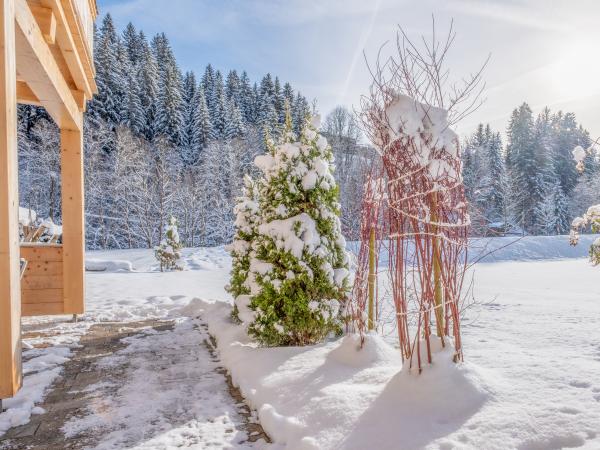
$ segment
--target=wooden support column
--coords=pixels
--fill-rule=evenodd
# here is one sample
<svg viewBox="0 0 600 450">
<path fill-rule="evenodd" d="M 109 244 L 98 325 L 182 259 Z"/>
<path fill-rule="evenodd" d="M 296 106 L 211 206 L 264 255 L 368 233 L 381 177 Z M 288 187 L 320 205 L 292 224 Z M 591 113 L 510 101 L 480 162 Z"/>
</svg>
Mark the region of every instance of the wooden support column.
<svg viewBox="0 0 600 450">
<path fill-rule="evenodd" d="M 15 0 L 0 0 L 0 399 L 12 397 L 22 385 L 21 360 L 21 307 L 19 261 L 18 204 L 18 175 L 17 152 L 17 118 L 15 38 Z"/>
<path fill-rule="evenodd" d="M 84 310 L 84 291 L 85 263 L 84 259 L 85 247 L 84 222 L 84 190 L 83 167 L 83 135 L 82 130 L 73 130 L 61 129 L 61 150 L 62 216 L 63 233 L 62 237 L 63 249 L 63 268 L 64 314 L 82 314 Z"/>
</svg>

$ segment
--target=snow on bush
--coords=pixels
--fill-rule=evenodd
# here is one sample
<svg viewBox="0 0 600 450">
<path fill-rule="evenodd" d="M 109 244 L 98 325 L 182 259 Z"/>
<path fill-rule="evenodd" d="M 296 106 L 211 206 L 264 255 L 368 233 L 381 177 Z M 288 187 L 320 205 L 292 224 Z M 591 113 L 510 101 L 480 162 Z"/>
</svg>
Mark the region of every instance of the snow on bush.
<svg viewBox="0 0 600 450">
<path fill-rule="evenodd" d="M 276 145 L 271 139 L 267 140 L 268 153 L 257 157 L 254 163 L 264 172 L 257 184 L 260 221 L 250 248 L 249 269 L 244 285 L 248 292 L 235 302 L 240 310 L 240 319 L 249 324 L 248 332 L 261 343 L 268 345 L 305 345 L 320 341 L 331 332 L 341 332 L 342 314 L 349 288 L 348 271 L 349 259 L 345 249 L 345 240 L 342 235 L 339 215 L 338 188 L 333 176 L 333 158 L 332 151 L 325 138 L 317 133 L 318 119 L 306 124 L 299 141 L 291 132 L 291 121 L 287 121 L 282 144 Z"/>
<path fill-rule="evenodd" d="M 169 270 L 183 270 L 179 263 L 181 256 L 182 245 L 180 241 L 177 224 L 177 220 L 173 217 L 171 217 L 166 228 L 165 239 L 161 241 L 160 245 L 155 248 L 155 255 L 160 264 L 160 271 Z"/>
<path fill-rule="evenodd" d="M 600 204 L 594 205 L 588 208 L 587 212 L 581 217 L 576 217 L 573 221 L 571 226 L 570 241 L 571 245 L 577 245 L 579 241 L 579 232 L 583 229 L 589 226 L 594 233 L 600 232 Z M 589 254 L 591 262 L 595 265 L 600 265 L 600 238 L 598 238 L 591 245 Z"/>
<path fill-rule="evenodd" d="M 573 220 L 571 225 L 570 240 L 570 245 L 577 245 L 579 240 L 579 232 L 589 226 L 594 233 L 600 232 L 600 204 L 589 207 L 586 213 L 582 217 L 577 217 Z M 573 158 L 577 163 L 577 168 L 580 173 L 585 169 L 583 162 L 587 155 L 594 155 L 596 152 L 595 144 L 593 144 L 585 151 L 581 146 L 577 146 L 572 150 Z M 589 256 L 593 265 L 600 265 L 600 237 L 594 241 L 590 247 Z"/>
<path fill-rule="evenodd" d="M 244 187 L 242 191 L 242 195 L 237 198 L 237 202 L 234 211 L 236 218 L 234 224 L 236 229 L 233 242 L 225 248 L 230 254 L 232 258 L 232 266 L 230 284 L 225 288 L 235 298 L 235 304 L 232 313 L 233 320 L 240 320 L 239 315 L 240 308 L 245 309 L 248 302 L 246 298 L 250 292 L 248 288 L 245 284 L 250 266 L 250 246 L 256 234 L 256 229 L 259 218 L 258 215 L 257 190 L 254 182 L 247 174 L 244 178 Z M 239 307 L 238 302 L 242 304 Z M 247 317 L 247 313 L 243 315 Z"/>
</svg>

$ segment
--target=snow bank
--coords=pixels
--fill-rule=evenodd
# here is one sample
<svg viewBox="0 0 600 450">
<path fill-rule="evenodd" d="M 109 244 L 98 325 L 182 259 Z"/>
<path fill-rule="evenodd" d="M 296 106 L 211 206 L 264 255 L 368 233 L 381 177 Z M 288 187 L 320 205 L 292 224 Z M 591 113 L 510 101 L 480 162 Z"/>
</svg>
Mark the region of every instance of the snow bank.
<svg viewBox="0 0 600 450">
<path fill-rule="evenodd" d="M 130 261 L 122 260 L 113 260 L 91 259 L 86 259 L 85 264 L 86 271 L 95 272 L 133 272 L 133 266 Z"/>
<path fill-rule="evenodd" d="M 222 362 L 230 372 L 234 383 L 240 388 L 250 406 L 257 410 L 261 423 L 276 445 L 291 449 L 316 449 L 323 450 L 336 448 L 353 449 L 378 448 L 415 448 L 431 440 L 432 435 L 443 436 L 459 428 L 462 423 L 479 410 L 492 395 L 475 365 L 467 363 L 457 365 L 452 362 L 452 350 L 447 350 L 420 376 L 402 370 L 400 353 L 377 335 L 367 335 L 364 349 L 359 350 L 360 337 L 351 335 L 319 345 L 304 347 L 261 348 L 251 342 L 244 332 L 244 327 L 232 324 L 229 318 L 230 306 L 221 302 L 211 303 L 195 299 L 185 310 L 186 314 L 199 315 L 208 323 L 210 332 L 216 337 Z M 436 430 L 430 427 L 432 417 L 436 422 Z"/>
<path fill-rule="evenodd" d="M 521 237 L 471 238 L 469 244 L 469 260 L 472 262 L 481 260 L 481 262 L 520 261 L 525 261 L 572 258 L 587 258 L 589 253 L 589 247 L 599 235 L 581 235 L 579 243 L 576 247 L 569 244 L 569 236 L 531 236 Z"/>
</svg>

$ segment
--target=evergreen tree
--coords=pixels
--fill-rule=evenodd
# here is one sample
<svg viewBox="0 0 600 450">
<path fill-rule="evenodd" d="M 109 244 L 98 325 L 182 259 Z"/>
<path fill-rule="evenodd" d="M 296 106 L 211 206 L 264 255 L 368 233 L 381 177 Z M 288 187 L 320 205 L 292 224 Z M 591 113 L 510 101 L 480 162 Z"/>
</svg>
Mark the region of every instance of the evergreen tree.
<svg viewBox="0 0 600 450">
<path fill-rule="evenodd" d="M 286 113 L 285 102 L 286 100 L 283 94 L 280 83 L 279 78 L 275 77 L 273 93 L 273 103 L 278 124 L 284 124 L 285 120 Z"/>
<path fill-rule="evenodd" d="M 234 138 L 243 136 L 245 129 L 241 113 L 239 108 L 234 102 L 230 100 L 227 107 L 227 117 L 224 130 L 223 137 L 224 139 L 229 140 Z"/>
<path fill-rule="evenodd" d="M 250 312 L 247 308 L 248 298 L 237 299 L 241 296 L 246 296 L 251 292 L 245 284 L 250 266 L 250 255 L 251 245 L 256 235 L 259 218 L 258 196 L 256 186 L 253 180 L 247 174 L 244 178 L 244 186 L 242 190 L 242 195 L 237 198 L 234 213 L 236 217 L 235 222 L 235 233 L 232 244 L 228 245 L 226 249 L 230 254 L 232 258 L 232 266 L 230 282 L 226 289 L 233 297 L 236 302 L 232 316 L 245 322 L 252 317 Z M 241 318 L 239 315 L 240 308 L 242 313 Z M 240 306 L 236 305 L 239 301 Z"/>
<path fill-rule="evenodd" d="M 161 242 L 160 245 L 155 248 L 155 255 L 160 264 L 160 268 L 161 272 L 165 270 L 182 270 L 180 263 L 182 246 L 180 242 L 177 221 L 172 215 L 166 228 L 165 237 Z"/>
<path fill-rule="evenodd" d="M 566 195 L 570 195 L 578 180 L 578 174 L 573 161 L 571 152 L 578 144 L 587 149 L 591 142 L 588 133 L 577 125 L 576 119 L 574 113 L 568 113 L 564 114 L 560 111 L 552 117 L 552 125 L 554 133 L 553 140 L 553 160 L 555 171 L 559 178 L 562 189 Z"/>
<path fill-rule="evenodd" d="M 90 115 L 106 121 L 112 124 L 118 124 L 120 120 L 120 114 L 121 106 L 118 97 L 121 85 L 121 81 L 120 76 L 122 72 L 119 66 L 117 56 L 119 40 L 114 25 L 111 15 L 107 14 L 104 18 L 100 29 L 97 35 L 95 46 L 96 80 L 99 92 L 90 103 Z"/>
<path fill-rule="evenodd" d="M 243 71 L 240 80 L 240 101 L 239 106 L 241 110 L 243 118 L 246 123 L 253 123 L 254 97 L 252 88 L 247 72 Z"/>
<path fill-rule="evenodd" d="M 141 106 L 144 114 L 144 137 L 151 142 L 157 134 L 155 129 L 157 112 L 158 86 L 158 68 L 156 59 L 144 34 L 140 31 L 139 40 L 141 48 L 141 53 L 137 75 L 139 88 L 139 94 Z"/>
<path fill-rule="evenodd" d="M 164 76 L 160 79 L 156 119 L 155 134 L 167 137 L 171 143 L 177 145 L 181 143 L 181 138 L 183 121 L 182 110 L 181 83 L 178 72 L 176 67 L 171 66 L 167 66 Z"/>
<path fill-rule="evenodd" d="M 241 90 L 240 79 L 236 71 L 232 70 L 228 74 L 226 82 L 226 99 L 231 102 L 241 108 Z"/>
<path fill-rule="evenodd" d="M 142 47 L 142 43 L 140 42 L 141 36 L 137 32 L 133 24 L 130 21 L 123 32 L 122 40 L 124 45 L 126 49 L 128 58 L 132 65 L 132 66 L 136 67 L 140 63 L 143 52 Z"/>
<path fill-rule="evenodd" d="M 310 108 L 307 100 L 299 93 L 297 93 L 293 103 L 292 104 L 292 118 L 294 126 L 294 131 L 298 136 L 301 132 L 307 119 L 310 115 Z"/>
<path fill-rule="evenodd" d="M 187 72 L 184 78 L 183 85 L 183 125 L 182 129 L 180 151 L 182 160 L 186 166 L 194 165 L 198 162 L 201 148 L 203 144 L 200 103 L 199 86 L 197 85 L 195 75 L 191 72 Z"/>
<path fill-rule="evenodd" d="M 500 133 L 492 133 L 488 124 L 487 129 L 489 129 L 490 139 L 486 147 L 487 151 L 487 163 L 489 178 L 489 187 L 485 199 L 488 209 L 488 215 L 489 220 L 494 222 L 506 220 L 506 175 L 503 156 L 502 155 L 502 143 Z"/>
<path fill-rule="evenodd" d="M 533 116 L 530 107 L 525 103 L 518 108 L 514 110 L 511 116 L 507 133 L 508 137 L 506 163 L 509 173 L 511 194 L 511 205 L 513 220 L 523 229 L 529 231 L 533 229 L 534 211 L 537 203 L 530 194 L 535 191 L 540 179 L 536 177 L 535 145 L 533 134 Z"/>
<path fill-rule="evenodd" d="M 208 64 L 205 69 L 201 82 L 205 98 L 206 103 L 209 111 L 212 115 L 213 102 L 215 98 L 214 89 L 215 91 L 215 72 L 211 64 Z"/>
<path fill-rule="evenodd" d="M 225 135 L 225 131 L 227 120 L 227 101 L 221 74 L 218 70 L 215 75 L 215 82 L 213 88 L 213 97 L 209 103 L 209 112 L 215 138 L 219 139 L 223 139 Z"/>
<path fill-rule="evenodd" d="M 198 98 L 197 102 L 198 106 L 198 118 L 199 130 L 198 128 L 200 146 L 203 148 L 207 147 L 208 143 L 214 138 L 214 131 L 210 120 L 210 116 L 206 102 L 204 92 L 200 85 L 198 90 L 197 88 L 197 94 Z"/>
<path fill-rule="evenodd" d="M 263 177 L 259 183 L 259 204 L 261 212 L 261 221 L 254 241 L 246 286 L 250 289 L 251 301 L 249 306 L 254 312 L 254 320 L 249 327 L 249 333 L 262 343 L 269 345 L 306 345 L 320 341 L 330 333 L 341 331 L 341 314 L 348 291 L 348 260 L 339 220 L 338 188 L 332 174 L 332 152 L 325 139 L 317 133 L 315 125 L 306 125 L 299 142 L 291 142 L 293 136 L 291 118 L 287 117 L 283 143 L 276 146 L 270 141 L 268 154 L 257 157 L 256 163 L 263 172 Z"/>
</svg>

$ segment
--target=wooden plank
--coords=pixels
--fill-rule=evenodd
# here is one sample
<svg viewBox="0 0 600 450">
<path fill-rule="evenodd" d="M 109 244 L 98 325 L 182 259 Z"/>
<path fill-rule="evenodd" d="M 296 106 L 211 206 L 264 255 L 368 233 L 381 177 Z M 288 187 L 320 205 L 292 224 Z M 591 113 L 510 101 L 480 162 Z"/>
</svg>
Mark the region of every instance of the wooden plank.
<svg viewBox="0 0 600 450">
<path fill-rule="evenodd" d="M 26 104 L 36 106 L 42 106 L 40 101 L 29 87 L 26 82 L 22 81 L 17 81 L 17 102 L 22 104 Z"/>
<path fill-rule="evenodd" d="M 62 290 L 63 280 L 62 273 L 53 275 L 49 274 L 42 274 L 38 275 L 31 271 L 28 275 L 26 272 L 21 281 L 22 290 L 60 289 Z"/>
<path fill-rule="evenodd" d="M 40 262 L 59 262 L 63 261 L 63 251 L 62 246 L 32 245 L 34 246 L 21 246 L 21 252 L 20 250 L 21 257 L 25 258 L 29 263 Z"/>
<path fill-rule="evenodd" d="M 34 16 L 46 41 L 49 45 L 53 45 L 56 39 L 56 35 L 57 23 L 56 18 L 52 9 L 40 6 L 34 5 L 30 5 L 31 9 Z"/>
<path fill-rule="evenodd" d="M 63 315 L 63 303 L 61 302 L 59 303 L 50 303 L 28 304 L 23 304 L 22 308 L 23 312 L 23 316 L 32 316 L 55 315 Z"/>
<path fill-rule="evenodd" d="M 33 275 L 57 275 L 62 276 L 63 271 L 62 262 L 50 262 L 45 261 L 41 262 L 29 262 L 26 268 L 24 276 Z"/>
<path fill-rule="evenodd" d="M 67 83 L 55 59 L 51 50 L 46 42 L 26 0 L 15 0 L 16 29 L 17 71 L 21 79 L 27 82 L 30 88 L 59 127 L 65 129 L 77 130 L 82 128 L 82 115 Z"/>
<path fill-rule="evenodd" d="M 83 167 L 83 132 L 61 129 L 61 180 L 63 234 L 62 239 L 63 250 L 64 312 L 70 314 L 80 314 L 84 313 L 85 283 L 85 246 L 84 223 L 84 190 Z"/>
<path fill-rule="evenodd" d="M 58 49 L 62 54 L 67 64 L 68 69 L 76 85 L 76 89 L 85 92 L 87 97 L 91 98 L 94 93 L 98 91 L 92 73 L 92 78 L 90 79 L 78 50 L 73 32 L 70 28 L 66 13 L 60 0 L 29 0 L 30 5 L 38 4 L 44 7 L 52 9 L 57 19 L 57 37 L 56 41 Z"/>
<path fill-rule="evenodd" d="M 80 17 L 72 0 L 59 0 L 62 6 L 67 20 L 68 27 L 73 35 L 75 43 L 76 51 L 84 67 L 87 79 L 92 89 L 92 94 L 97 93 L 97 87 L 95 81 L 95 69 L 93 59 L 93 24 L 87 23 L 86 26 L 92 32 L 92 36 L 87 36 L 88 32 L 84 30 L 84 25 Z M 88 21 L 93 19 L 90 17 Z"/>
<path fill-rule="evenodd" d="M 18 176 L 17 153 L 17 117 L 15 35 L 15 0 L 0 0 L 0 231 L 0 399 L 14 396 L 21 386 L 22 382 L 21 349 L 21 304 L 20 291 L 18 213 Z"/>
<path fill-rule="evenodd" d="M 59 288 L 60 289 L 22 289 L 21 293 L 22 301 L 22 305 L 27 304 L 52 303 L 63 303 L 63 290 Z"/>
</svg>

